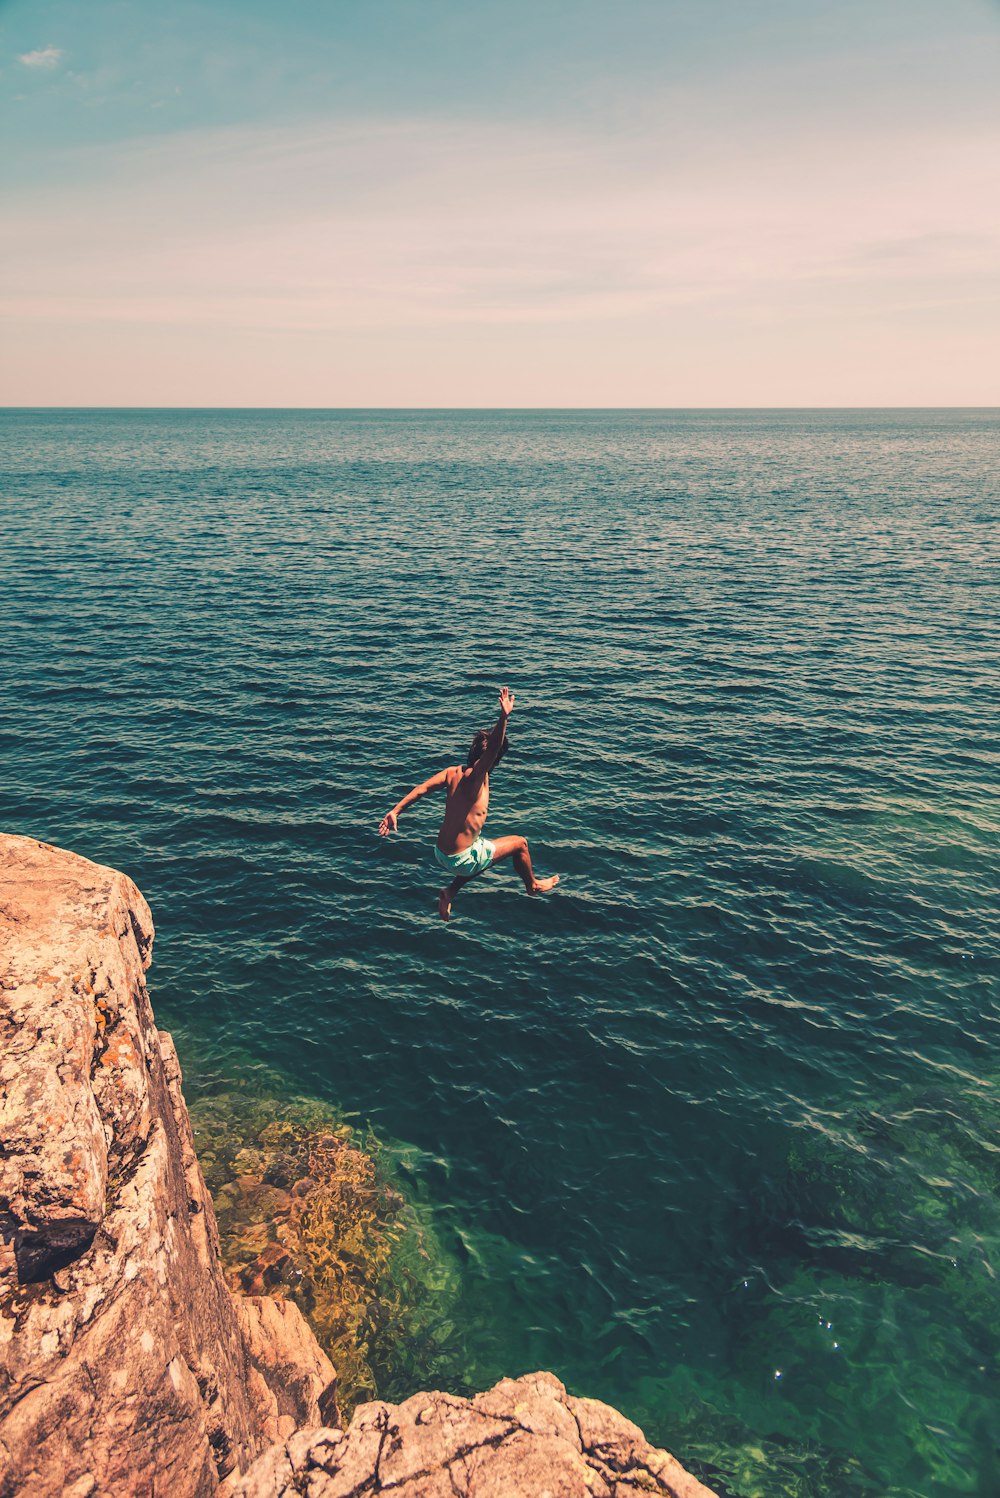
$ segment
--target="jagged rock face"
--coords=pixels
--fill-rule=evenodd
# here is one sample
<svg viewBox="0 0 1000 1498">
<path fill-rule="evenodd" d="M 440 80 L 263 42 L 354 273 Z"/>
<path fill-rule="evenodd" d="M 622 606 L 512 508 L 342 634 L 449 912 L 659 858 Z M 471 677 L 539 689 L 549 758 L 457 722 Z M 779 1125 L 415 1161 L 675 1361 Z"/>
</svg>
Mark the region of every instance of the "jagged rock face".
<svg viewBox="0 0 1000 1498">
<path fill-rule="evenodd" d="M 145 900 L 127 877 L 29 839 L 0 836 L 0 1079 L 5 1144 L 0 1184 L 0 1495 L 170 1494 L 172 1498 L 214 1494 L 222 1477 L 245 1469 L 258 1452 L 303 1424 L 336 1419 L 334 1371 L 296 1307 L 229 1294 L 221 1272 L 213 1207 L 197 1164 L 172 1041 L 156 1030 L 144 983 L 154 930 Z"/>
<path fill-rule="evenodd" d="M 563 1385 L 547 1372 L 498 1383 L 493 1389 L 468 1401 L 437 1392 L 415 1395 L 398 1407 L 376 1402 L 358 1408 L 348 1430 L 306 1429 L 264 1454 L 233 1489 L 232 1498 L 354 1498 L 391 1493 L 394 1498 L 623 1498 L 655 1493 L 673 1498 L 715 1498 L 709 1490 L 684 1470 L 672 1456 L 649 1446 L 638 1427 L 607 1406 L 593 1400 L 569 1397 Z"/>
<path fill-rule="evenodd" d="M 694 1498 L 714 1496 L 616 1412 L 592 1400 L 571 1398 L 551 1373 L 506 1381 L 470 1401 L 439 1393 L 417 1395 L 397 1407 L 375 1402 L 358 1409 L 348 1431 L 337 1429 L 336 1374 L 293 1303 L 230 1293 L 222 1276 L 214 1211 L 195 1154 L 173 1043 L 155 1027 L 144 980 L 154 934 L 148 906 L 127 877 L 31 839 L 0 835 L 0 1095 L 0 1498 L 207 1498 L 352 1497 L 381 1492 L 412 1498 L 613 1498 L 642 1492 Z"/>
</svg>

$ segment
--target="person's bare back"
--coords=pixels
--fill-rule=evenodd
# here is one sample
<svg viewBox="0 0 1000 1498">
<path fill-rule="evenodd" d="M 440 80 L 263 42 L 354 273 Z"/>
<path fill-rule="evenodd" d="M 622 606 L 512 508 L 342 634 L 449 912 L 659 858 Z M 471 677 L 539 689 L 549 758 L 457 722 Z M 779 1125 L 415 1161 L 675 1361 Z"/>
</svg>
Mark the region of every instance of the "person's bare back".
<svg viewBox="0 0 1000 1498">
<path fill-rule="evenodd" d="M 451 767 L 444 772 L 447 797 L 444 815 L 438 835 L 437 846 L 443 854 L 454 854 L 472 845 L 481 833 L 487 817 L 489 802 L 489 781 L 487 775 L 477 793 L 471 783 L 473 771 L 470 767 Z"/>
<path fill-rule="evenodd" d="M 538 880 L 532 871 L 527 839 L 512 835 L 491 841 L 482 836 L 489 805 L 489 773 L 506 749 L 506 727 L 516 699 L 506 686 L 500 691 L 500 714 L 492 732 L 476 732 L 466 767 L 451 766 L 414 788 L 383 819 L 378 830 L 384 837 L 397 828 L 399 813 L 419 798 L 437 788 L 445 788 L 447 800 L 435 850 L 437 863 L 455 876 L 439 893 L 438 908 L 442 919 L 449 919 L 453 898 L 464 884 L 509 855 L 529 894 L 547 892 L 559 882 L 559 875 Z"/>
</svg>

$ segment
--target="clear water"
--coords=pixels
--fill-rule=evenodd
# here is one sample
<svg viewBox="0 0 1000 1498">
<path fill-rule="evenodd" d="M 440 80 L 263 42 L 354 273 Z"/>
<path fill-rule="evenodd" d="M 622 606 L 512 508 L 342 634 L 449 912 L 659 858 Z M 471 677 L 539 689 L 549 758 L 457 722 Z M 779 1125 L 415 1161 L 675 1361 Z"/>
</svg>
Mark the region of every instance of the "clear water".
<svg viewBox="0 0 1000 1498">
<path fill-rule="evenodd" d="M 997 1450 L 1000 877 L 998 416 L 995 411 L 633 413 L 9 412 L 4 415 L 0 826 L 68 846 L 131 872 L 151 902 L 159 931 L 151 982 L 159 1023 L 179 1030 L 189 1068 L 254 1057 L 397 1139 L 407 1175 L 460 1271 L 442 1335 L 469 1386 L 541 1366 L 622 1408 L 728 1494 L 952 1495 L 1000 1490 Z M 462 894 L 450 927 L 435 918 L 434 806 L 415 807 L 389 842 L 374 831 L 383 812 L 424 774 L 462 758 L 473 728 L 490 723 L 499 682 L 518 690 L 510 754 L 495 777 L 489 829 L 528 835 L 539 871 L 563 876 L 556 896 L 532 902 L 507 868 Z M 414 1388 L 440 1370 L 413 1368 Z"/>
</svg>

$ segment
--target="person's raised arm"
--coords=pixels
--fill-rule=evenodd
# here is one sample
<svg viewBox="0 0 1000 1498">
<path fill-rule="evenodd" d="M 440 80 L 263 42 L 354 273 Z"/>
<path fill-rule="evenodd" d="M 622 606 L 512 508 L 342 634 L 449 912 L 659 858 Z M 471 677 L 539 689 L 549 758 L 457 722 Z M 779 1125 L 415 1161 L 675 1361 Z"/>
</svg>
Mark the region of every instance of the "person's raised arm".
<svg viewBox="0 0 1000 1498">
<path fill-rule="evenodd" d="M 379 832 L 382 836 L 386 836 L 397 828 L 399 815 L 403 810 L 434 789 L 446 784 L 447 772 L 442 771 L 414 788 L 383 818 L 379 826 Z"/>
<path fill-rule="evenodd" d="M 499 693 L 500 714 L 497 721 L 489 736 L 485 749 L 473 767 L 468 786 L 471 793 L 477 794 L 490 770 L 496 762 L 506 735 L 507 723 L 515 705 L 515 695 L 505 686 Z"/>
</svg>

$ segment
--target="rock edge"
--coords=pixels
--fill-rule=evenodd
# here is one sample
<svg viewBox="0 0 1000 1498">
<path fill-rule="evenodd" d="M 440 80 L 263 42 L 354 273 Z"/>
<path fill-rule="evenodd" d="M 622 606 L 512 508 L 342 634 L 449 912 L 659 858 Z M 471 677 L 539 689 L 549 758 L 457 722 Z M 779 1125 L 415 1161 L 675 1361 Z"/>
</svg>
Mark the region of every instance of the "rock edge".
<svg viewBox="0 0 1000 1498">
<path fill-rule="evenodd" d="M 640 1494 L 659 1494 L 666 1498 L 715 1498 L 669 1454 L 650 1446 L 637 1426 L 606 1405 L 590 1399 L 572 1398 L 554 1375 L 542 1372 L 502 1382 L 469 1401 L 438 1392 L 417 1394 L 396 1407 L 378 1401 L 358 1408 L 348 1430 L 304 1430 L 264 1454 L 235 1488 L 233 1498 L 359 1498 L 390 1493 L 395 1498 L 634 1498 Z"/>
<path fill-rule="evenodd" d="M 0 1497 L 99 1494 L 207 1498 L 267 1446 L 303 1425 L 336 1418 L 334 1370 L 296 1307 L 231 1294 L 223 1278 L 213 1206 L 197 1162 L 173 1042 L 156 1028 L 144 980 L 154 933 L 148 905 L 128 877 L 32 839 L 2 835 L 0 842 L 0 1117 L 5 1143 L 0 1168 Z"/>
<path fill-rule="evenodd" d="M 506 1381 L 468 1401 L 441 1392 L 419 1393 L 396 1407 L 379 1401 L 359 1408 L 347 1430 L 339 1429 L 335 1371 L 292 1302 L 232 1294 L 223 1278 L 213 1206 L 198 1164 L 172 1039 L 156 1029 L 145 982 L 154 934 L 149 907 L 126 875 L 29 838 L 0 834 L 0 1128 L 0 1498 L 30 1493 L 33 1498 L 155 1498 L 293 1498 L 354 1498 L 390 1491 L 399 1498 L 618 1498 L 646 1491 L 678 1498 L 714 1498 L 670 1455 L 650 1447 L 637 1427 L 603 1403 L 571 1397 L 549 1372 Z"/>
</svg>

